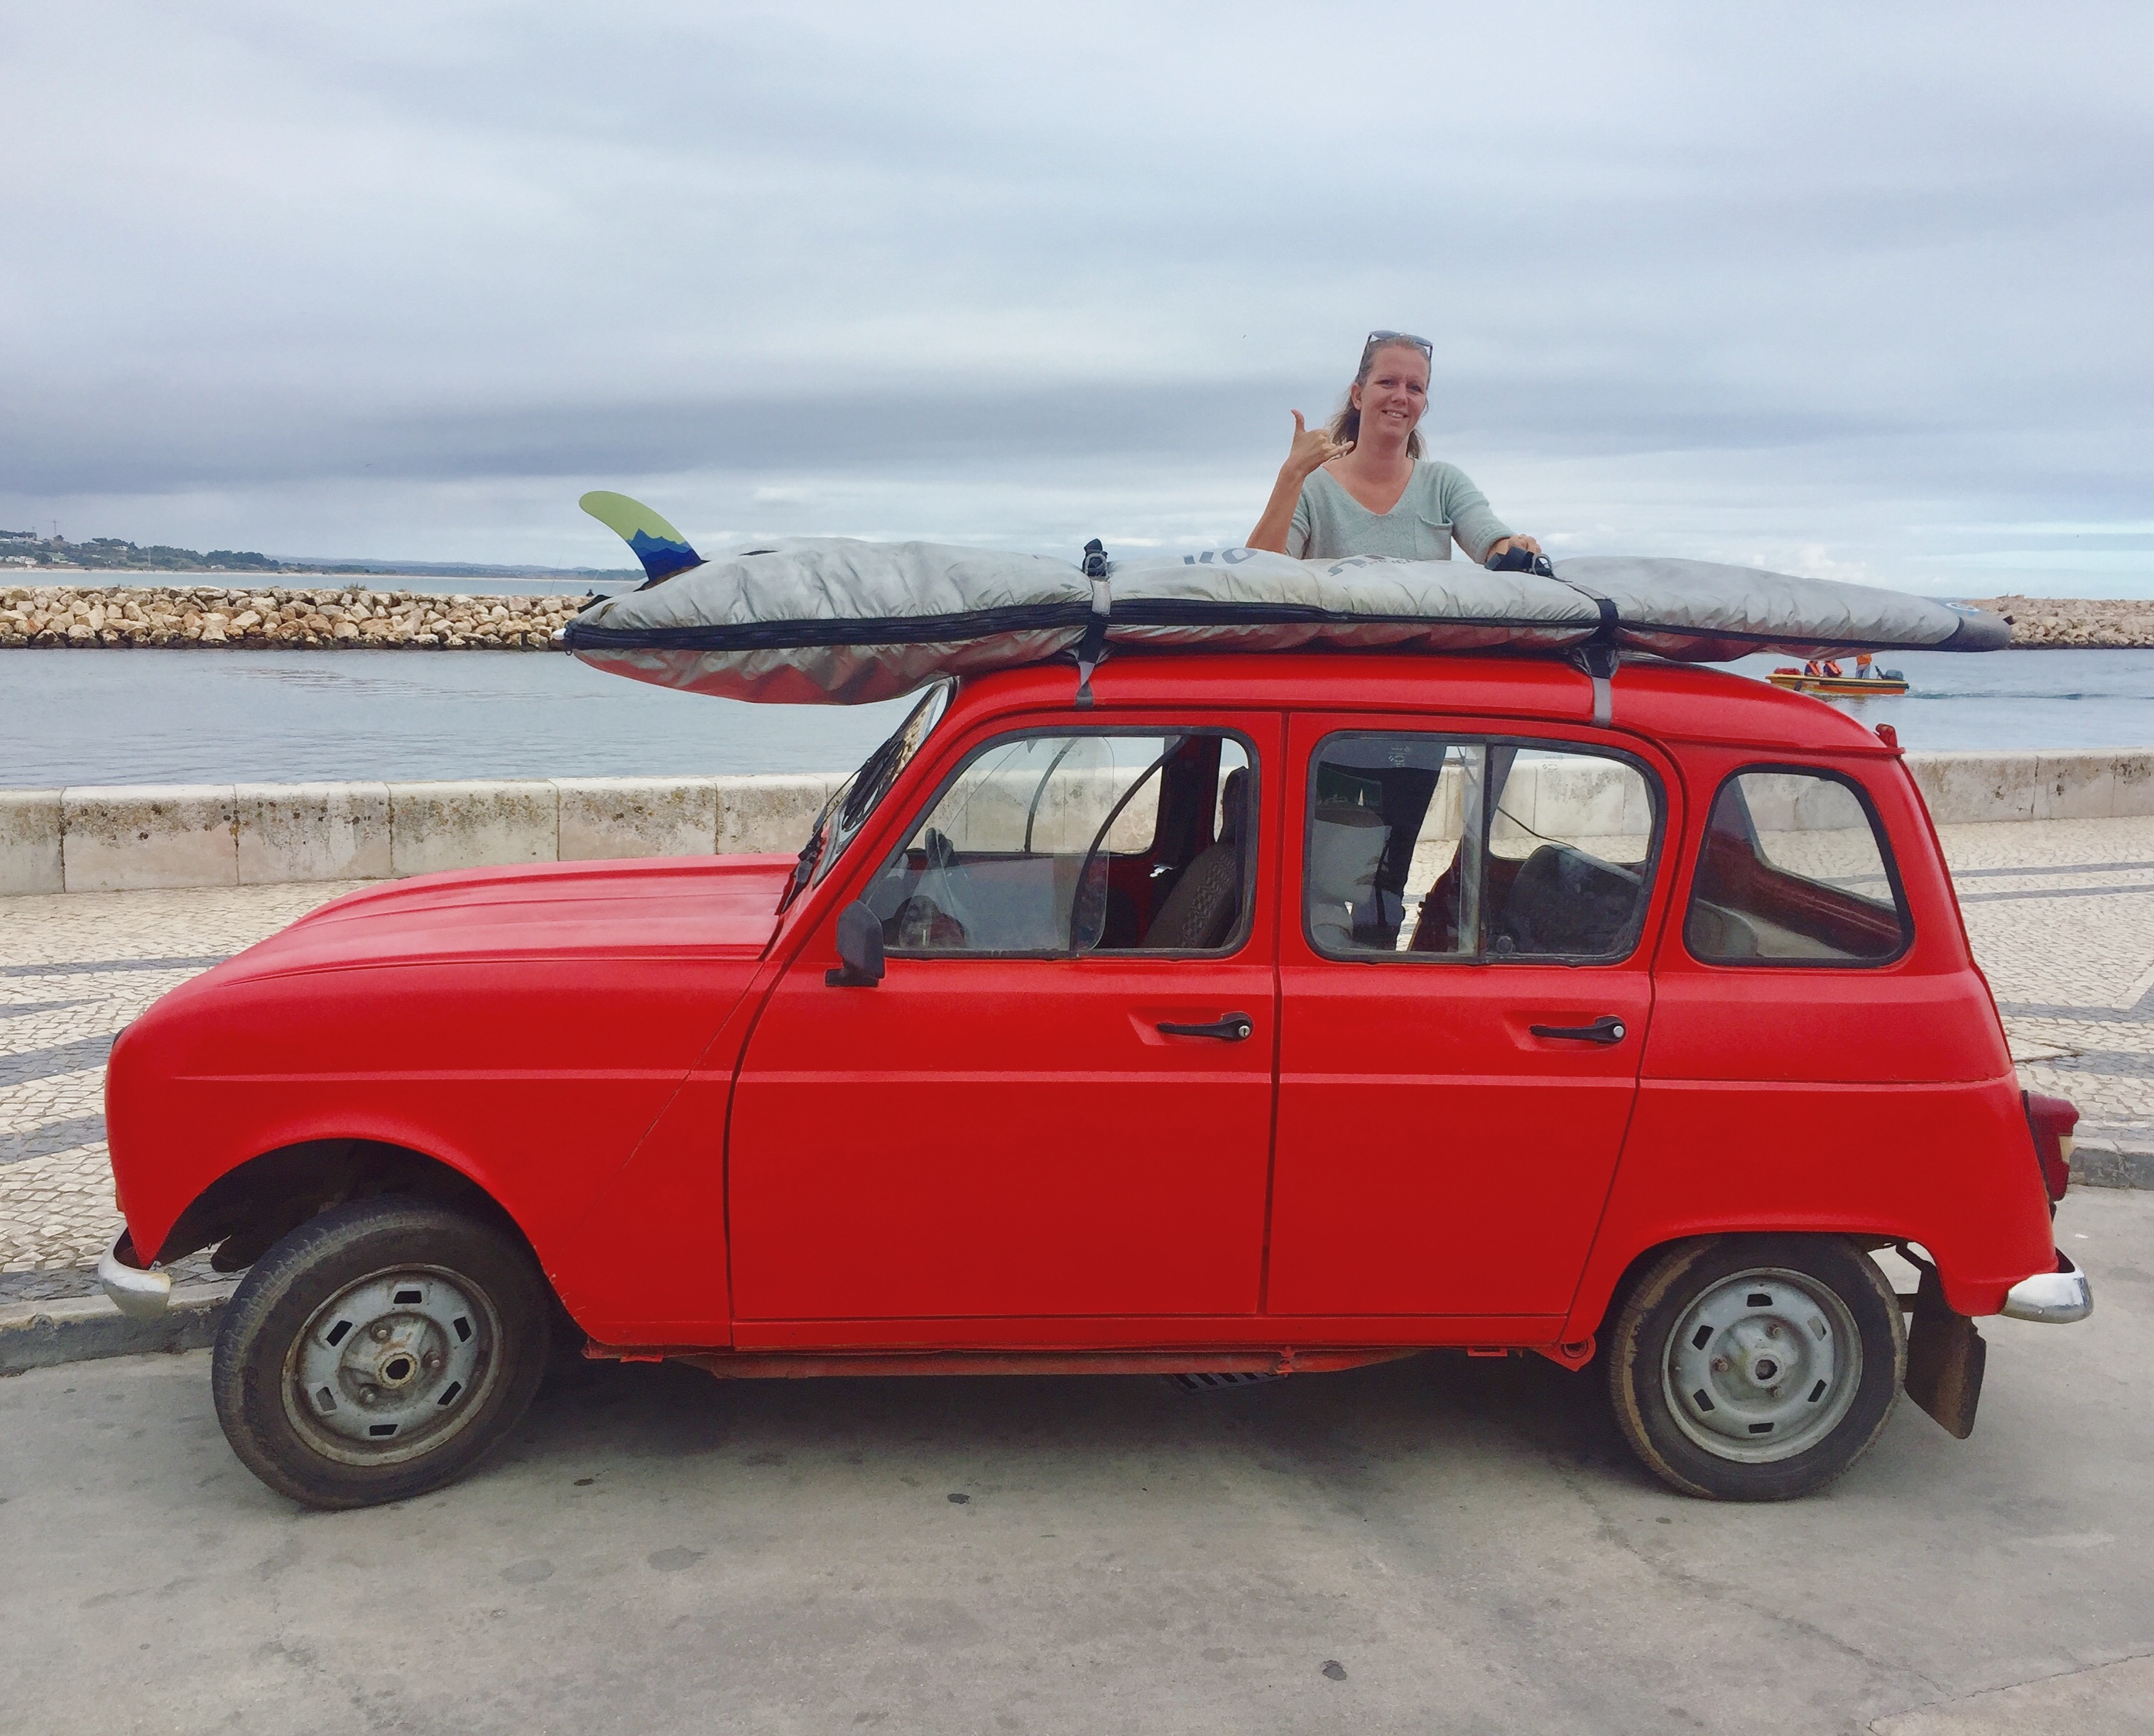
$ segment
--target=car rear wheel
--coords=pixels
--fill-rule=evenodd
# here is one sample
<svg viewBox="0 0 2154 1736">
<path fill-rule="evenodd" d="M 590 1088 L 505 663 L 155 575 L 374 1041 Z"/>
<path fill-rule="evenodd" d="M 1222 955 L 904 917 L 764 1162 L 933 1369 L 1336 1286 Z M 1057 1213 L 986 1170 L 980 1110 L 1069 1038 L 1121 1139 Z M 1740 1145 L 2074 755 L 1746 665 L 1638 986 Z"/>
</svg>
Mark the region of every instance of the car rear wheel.
<svg viewBox="0 0 2154 1736">
<path fill-rule="evenodd" d="M 1644 1272 L 1619 1312 L 1608 1350 L 1610 1395 L 1617 1422 L 1632 1449 L 1655 1474 L 1681 1492 L 1711 1499 L 1779 1500 L 1812 1494 L 1845 1472 L 1877 1438 L 1892 1409 L 1905 1370 L 1905 1331 L 1900 1304 L 1881 1270 L 1861 1249 L 1836 1237 L 1748 1236 L 1694 1241 L 1671 1250 Z"/>
<path fill-rule="evenodd" d="M 235 1453 L 268 1486 L 311 1507 L 345 1508 L 409 1498 L 455 1479 L 498 1443 L 522 1417 L 545 1368 L 552 1322 L 547 1287 L 527 1250 L 511 1235 L 473 1217 L 423 1200 L 391 1195 L 332 1208 L 290 1232 L 255 1263 L 226 1310 L 215 1344 L 212 1389 L 219 1420 Z"/>
</svg>

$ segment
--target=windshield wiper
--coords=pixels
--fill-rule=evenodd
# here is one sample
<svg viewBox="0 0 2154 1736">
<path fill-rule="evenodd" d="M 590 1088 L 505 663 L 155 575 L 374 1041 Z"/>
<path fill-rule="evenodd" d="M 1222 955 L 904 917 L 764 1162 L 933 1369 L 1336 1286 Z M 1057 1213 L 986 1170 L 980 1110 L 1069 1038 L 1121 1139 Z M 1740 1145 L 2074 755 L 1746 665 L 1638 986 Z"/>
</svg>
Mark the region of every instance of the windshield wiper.
<svg viewBox="0 0 2154 1736">
<path fill-rule="evenodd" d="M 781 914 L 814 878 L 825 853 L 834 846 L 841 852 L 887 791 L 911 752 L 916 750 L 932 724 L 914 732 L 938 699 L 947 703 L 949 683 L 932 688 L 893 735 L 877 747 L 856 771 L 835 790 L 819 810 L 777 907 Z"/>
<path fill-rule="evenodd" d="M 796 864 L 782 891 L 777 909 L 781 914 L 809 882 L 822 853 L 826 832 L 824 822 L 828 808 L 824 815 L 819 815 L 808 839 L 797 854 Z"/>
</svg>

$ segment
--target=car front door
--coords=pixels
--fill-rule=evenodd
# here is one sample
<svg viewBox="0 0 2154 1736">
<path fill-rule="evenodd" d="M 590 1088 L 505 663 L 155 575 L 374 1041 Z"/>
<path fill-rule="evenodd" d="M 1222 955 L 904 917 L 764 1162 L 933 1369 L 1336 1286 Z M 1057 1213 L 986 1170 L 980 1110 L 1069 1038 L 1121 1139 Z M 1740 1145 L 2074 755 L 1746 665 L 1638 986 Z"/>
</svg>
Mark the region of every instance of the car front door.
<svg viewBox="0 0 2154 1736">
<path fill-rule="evenodd" d="M 1644 935 L 1656 912 L 1655 869 L 1666 823 L 1667 781 L 1644 749 L 1605 740 L 1524 737 L 1503 726 L 1300 715 L 1291 720 L 1287 801 L 1294 839 L 1281 935 L 1281 1076 L 1267 1303 L 1271 1313 L 1307 1316 L 1475 1316 L 1494 1337 L 1551 1331 L 1567 1308 L 1607 1195 L 1634 1102 L 1652 994 Z"/>
<path fill-rule="evenodd" d="M 747 1048 L 729 1124 L 728 1190 L 737 1343 L 977 1342 L 983 1318 L 1044 1321 L 1033 1341 L 1074 1342 L 1145 1316 L 1251 1314 L 1258 1306 L 1274 1082 L 1275 878 L 1259 872 L 1283 720 L 1261 713 L 989 731 L 956 745 L 929 797 L 863 861 L 819 914 L 770 997 Z M 887 967 L 877 987 L 832 985 L 837 913 L 858 899 L 881 924 Z"/>
</svg>

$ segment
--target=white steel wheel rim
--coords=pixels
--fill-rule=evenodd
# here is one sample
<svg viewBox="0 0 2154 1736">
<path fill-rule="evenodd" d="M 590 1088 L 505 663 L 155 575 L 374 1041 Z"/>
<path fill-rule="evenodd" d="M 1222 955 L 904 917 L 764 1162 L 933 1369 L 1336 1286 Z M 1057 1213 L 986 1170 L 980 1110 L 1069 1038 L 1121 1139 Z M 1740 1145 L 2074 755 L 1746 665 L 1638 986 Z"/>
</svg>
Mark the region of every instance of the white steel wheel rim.
<svg viewBox="0 0 2154 1736">
<path fill-rule="evenodd" d="M 1830 1435 L 1847 1414 L 1861 1387 L 1863 1365 L 1860 1334 L 1847 1305 L 1828 1286 L 1785 1268 L 1748 1270 L 1714 1284 L 1690 1303 L 1668 1338 L 1662 1362 L 1663 1391 L 1671 1414 L 1686 1438 L 1714 1457 L 1744 1464 L 1767 1464 L 1793 1458 Z"/>
<path fill-rule="evenodd" d="M 374 1272 L 345 1286 L 313 1313 L 288 1352 L 283 1386 L 287 1417 L 314 1450 L 348 1465 L 405 1463 L 440 1448 L 477 1416 L 498 1378 L 501 1331 L 498 1316 L 486 1292 L 467 1278 L 436 1266 L 401 1266 Z"/>
</svg>

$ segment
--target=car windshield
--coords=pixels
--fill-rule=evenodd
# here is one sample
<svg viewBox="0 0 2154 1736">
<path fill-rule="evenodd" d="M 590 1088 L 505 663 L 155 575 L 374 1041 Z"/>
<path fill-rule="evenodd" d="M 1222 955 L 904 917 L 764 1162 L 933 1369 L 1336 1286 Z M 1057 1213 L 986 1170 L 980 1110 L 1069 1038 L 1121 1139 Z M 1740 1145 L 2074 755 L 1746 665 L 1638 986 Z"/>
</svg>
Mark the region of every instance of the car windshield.
<svg viewBox="0 0 2154 1736">
<path fill-rule="evenodd" d="M 945 714 L 956 683 L 945 680 L 930 688 L 900 725 L 831 796 L 817 815 L 779 903 L 781 913 L 803 889 L 827 873 Z"/>
</svg>

